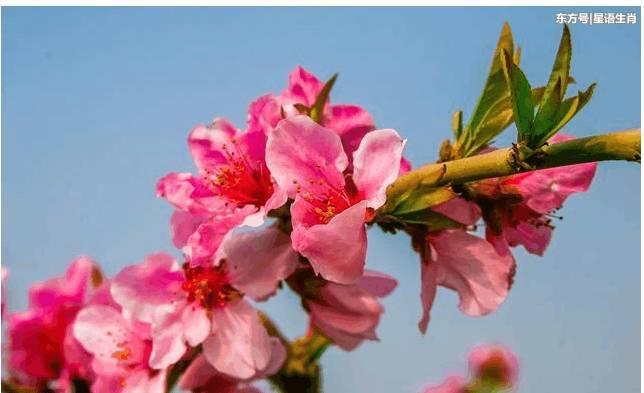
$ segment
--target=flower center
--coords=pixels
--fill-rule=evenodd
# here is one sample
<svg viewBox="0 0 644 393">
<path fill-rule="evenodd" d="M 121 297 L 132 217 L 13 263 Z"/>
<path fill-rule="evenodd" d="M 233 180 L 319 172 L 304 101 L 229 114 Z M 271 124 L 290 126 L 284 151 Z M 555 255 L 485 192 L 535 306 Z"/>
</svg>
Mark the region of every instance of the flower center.
<svg viewBox="0 0 644 393">
<path fill-rule="evenodd" d="M 324 176 L 321 176 L 316 179 L 310 179 L 303 185 L 295 182 L 297 192 L 310 206 L 310 210 L 317 218 L 320 224 L 326 224 L 336 215 L 353 205 L 353 200 L 358 196 L 352 178 L 349 176 L 345 178 L 345 188 L 343 189 L 334 186 L 328 182 Z"/>
<path fill-rule="evenodd" d="M 205 176 L 205 181 L 211 191 L 216 194 L 219 195 L 240 206 L 248 205 L 263 206 L 273 193 L 273 185 L 271 180 L 270 173 L 264 162 L 253 162 L 247 158 L 245 154 L 238 148 L 236 140 L 232 140 L 232 145 L 224 144 L 222 148 L 226 159 L 226 163 L 221 164 L 212 170 L 207 170 Z"/>
<path fill-rule="evenodd" d="M 190 267 L 188 263 L 185 263 L 183 268 L 186 279 L 182 284 L 182 289 L 187 292 L 189 301 L 196 301 L 203 307 L 208 309 L 217 308 L 222 308 L 230 302 L 240 298 L 241 294 L 229 284 L 229 280 L 221 265 L 204 267 L 205 266 Z"/>
</svg>

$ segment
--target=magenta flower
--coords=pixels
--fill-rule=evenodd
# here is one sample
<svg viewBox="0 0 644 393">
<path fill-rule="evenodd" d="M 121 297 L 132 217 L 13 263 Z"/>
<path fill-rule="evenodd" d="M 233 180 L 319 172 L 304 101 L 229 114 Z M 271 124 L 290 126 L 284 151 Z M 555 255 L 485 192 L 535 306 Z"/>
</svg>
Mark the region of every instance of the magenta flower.
<svg viewBox="0 0 644 393">
<path fill-rule="evenodd" d="M 504 254 L 509 252 L 509 247 L 523 245 L 528 252 L 542 256 L 552 236 L 551 214 L 562 206 L 567 197 L 574 193 L 588 191 L 597 167 L 597 163 L 587 163 L 528 172 L 504 178 L 494 179 L 478 182 L 476 186 L 477 200 L 483 208 L 483 216 L 486 222 L 486 238 L 495 245 L 497 251 Z M 549 141 L 553 143 L 562 142 L 574 138 L 562 134 L 558 134 Z"/>
<path fill-rule="evenodd" d="M 188 390 L 194 393 L 258 393 L 262 392 L 251 384 L 255 381 L 259 380 L 274 374 L 279 370 L 286 359 L 286 350 L 277 337 L 271 337 L 271 357 L 264 369 L 258 370 L 256 374 L 250 378 L 242 379 L 235 378 L 217 371 L 208 361 L 205 356 L 201 355 L 197 356 L 191 363 L 179 381 L 179 387 L 184 390 Z"/>
<path fill-rule="evenodd" d="M 259 300 L 266 298 L 276 291 L 278 282 L 289 275 L 295 267 L 298 257 L 291 251 L 288 237 L 274 227 L 252 233 L 228 234 L 217 255 L 217 263 L 192 267 L 187 262 L 182 268 L 167 254 L 155 254 L 147 257 L 143 263 L 124 268 L 116 277 L 112 289 L 113 297 L 126 311 L 139 320 L 152 324 L 152 351 L 150 357 L 150 366 L 161 369 L 174 363 L 185 353 L 187 346 L 203 345 L 204 356 L 220 372 L 238 378 L 248 378 L 265 368 L 271 357 L 271 341 L 255 309 L 244 298 L 244 294 Z"/>
<path fill-rule="evenodd" d="M 385 188 L 396 179 L 400 170 L 400 163 L 404 142 L 394 130 L 389 129 L 372 131 L 366 135 L 353 155 L 353 173 L 344 173 L 349 163 L 340 139 L 336 133 L 315 123 L 307 116 L 299 115 L 283 120 L 269 137 L 267 147 L 267 164 L 277 183 L 294 201 L 291 210 L 293 229 L 291 237 L 294 249 L 307 258 L 316 272 L 328 280 L 345 284 L 354 283 L 362 276 L 365 262 L 367 241 L 365 224 L 376 209 L 384 203 L 386 198 Z"/>
<path fill-rule="evenodd" d="M 213 256 L 224 237 L 229 231 L 242 224 L 254 226 L 261 225 L 267 212 L 286 203 L 286 195 L 275 186 L 264 160 L 266 136 L 261 130 L 241 132 L 224 119 L 215 119 L 209 126 L 200 125 L 193 129 L 188 139 L 189 148 L 199 172 L 198 177 L 188 173 L 171 173 L 160 179 L 157 185 L 157 195 L 165 198 L 179 210 L 172 217 L 173 240 L 176 245 L 184 250 L 193 264 L 206 263 Z"/>
<path fill-rule="evenodd" d="M 79 257 L 73 261 L 64 276 L 51 279 L 41 283 L 34 284 L 29 290 L 29 311 L 10 314 L 8 331 L 9 345 L 9 366 L 16 379 L 22 384 L 44 389 L 49 383 L 58 391 L 69 391 L 71 380 L 75 378 L 88 379 L 92 378 L 92 372 L 87 366 L 90 355 L 83 350 L 71 334 L 71 325 L 78 312 L 87 302 L 100 284 L 100 273 L 94 261 L 87 257 Z"/>
<path fill-rule="evenodd" d="M 500 304 L 504 301 L 511 286 L 515 270 L 515 262 L 511 254 L 499 255 L 492 245 L 485 240 L 461 230 L 455 229 L 429 233 L 425 239 L 426 243 L 421 253 L 421 298 L 423 314 L 419 324 L 419 329 L 424 333 L 427 328 L 430 317 L 430 311 L 439 285 L 456 291 L 459 296 L 459 307 L 462 312 L 471 316 L 478 316 L 485 315 L 497 309 Z"/>
<path fill-rule="evenodd" d="M 161 392 L 165 390 L 166 376 L 166 369 L 160 370 L 151 368 L 149 364 L 152 344 L 150 334 L 150 325 L 124 317 L 121 308 L 111 300 L 105 304 L 92 304 L 82 309 L 78 314 L 73 325 L 73 334 L 87 352 L 91 353 L 93 357 L 91 364 L 96 376 L 91 388 L 93 393 L 116 393 Z"/>
<path fill-rule="evenodd" d="M 303 301 L 310 312 L 311 324 L 327 337 L 344 350 L 351 350 L 355 348 L 365 340 L 378 340 L 376 330 L 384 309 L 377 299 L 389 295 L 397 285 L 397 280 L 385 274 L 371 271 L 365 271 L 364 275 L 357 284 L 344 285 L 331 282 L 320 282 L 318 291 Z"/>
</svg>

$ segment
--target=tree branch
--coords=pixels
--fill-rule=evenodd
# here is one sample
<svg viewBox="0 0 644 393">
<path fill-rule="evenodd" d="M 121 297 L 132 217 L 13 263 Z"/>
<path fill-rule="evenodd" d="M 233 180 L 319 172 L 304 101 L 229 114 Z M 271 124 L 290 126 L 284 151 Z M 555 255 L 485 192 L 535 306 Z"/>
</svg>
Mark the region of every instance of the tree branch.
<svg viewBox="0 0 644 393">
<path fill-rule="evenodd" d="M 519 146 L 501 149 L 475 156 L 441 163 L 428 164 L 418 168 L 397 179 L 387 190 L 387 202 L 380 211 L 387 211 L 395 206 L 406 192 L 419 188 L 429 188 L 454 185 L 479 180 L 510 175 L 528 171 L 591 162 L 613 160 L 640 161 L 640 128 L 601 135 L 581 138 L 545 146 L 535 151 Z"/>
</svg>

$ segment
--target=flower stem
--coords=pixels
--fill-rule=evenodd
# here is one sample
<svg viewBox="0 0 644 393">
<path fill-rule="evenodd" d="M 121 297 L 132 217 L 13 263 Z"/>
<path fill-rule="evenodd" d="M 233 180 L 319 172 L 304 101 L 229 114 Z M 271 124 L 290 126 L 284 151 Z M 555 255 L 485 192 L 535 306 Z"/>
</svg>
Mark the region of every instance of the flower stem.
<svg viewBox="0 0 644 393">
<path fill-rule="evenodd" d="M 387 203 L 380 210 L 385 212 L 394 207 L 407 192 L 419 188 L 431 188 L 461 184 L 473 181 L 516 174 L 522 172 L 597 161 L 620 160 L 640 162 L 640 128 L 601 135 L 581 138 L 545 146 L 535 151 L 519 146 L 497 150 L 479 155 L 451 161 L 424 165 L 402 176 L 389 186 L 387 193 Z"/>
</svg>

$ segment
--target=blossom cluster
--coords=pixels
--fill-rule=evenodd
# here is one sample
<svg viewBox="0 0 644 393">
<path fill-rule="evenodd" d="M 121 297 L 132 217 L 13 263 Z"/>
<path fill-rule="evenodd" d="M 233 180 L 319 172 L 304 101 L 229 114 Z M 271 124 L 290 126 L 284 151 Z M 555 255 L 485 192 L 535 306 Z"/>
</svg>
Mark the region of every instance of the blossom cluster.
<svg viewBox="0 0 644 393">
<path fill-rule="evenodd" d="M 391 275 L 366 269 L 367 229 L 380 221 L 379 210 L 387 201 L 387 187 L 412 168 L 403 154 L 406 141 L 393 129 L 377 129 L 372 116 L 361 106 L 331 103 L 329 94 L 335 78 L 326 84 L 299 66 L 289 76 L 287 87 L 281 93 L 261 96 L 250 104 L 244 130 L 220 117 L 189 132 L 188 147 L 196 167 L 195 173 L 173 172 L 159 179 L 155 192 L 175 208 L 170 219 L 172 241 L 182 254 L 180 261 L 165 253 L 153 253 L 108 279 L 90 257 L 75 259 L 64 276 L 33 285 L 29 293 L 29 310 L 8 315 L 9 369 L 13 382 L 41 391 L 72 392 L 82 385 L 94 392 L 163 392 L 177 374 L 180 388 L 196 392 L 254 391 L 253 382 L 280 372 L 289 355 L 289 343 L 274 333 L 254 303 L 266 301 L 287 285 L 300 299 L 310 322 L 310 332 L 345 350 L 353 350 L 365 340 L 378 340 L 377 327 L 385 309 L 379 300 L 392 292 L 398 283 Z M 597 165 L 592 163 L 537 171 L 475 182 L 431 210 L 453 223 L 446 227 L 413 225 L 404 226 L 420 256 L 421 304 L 420 331 L 426 332 L 438 286 L 456 291 L 460 299 L 459 307 L 466 315 L 481 316 L 498 309 L 511 288 L 516 265 L 511 249 L 521 245 L 530 253 L 542 255 L 552 237 L 554 213 L 571 194 L 588 190 Z M 556 143 L 569 137 L 558 134 L 549 142 Z M 477 230 L 483 221 L 484 234 Z"/>
</svg>

